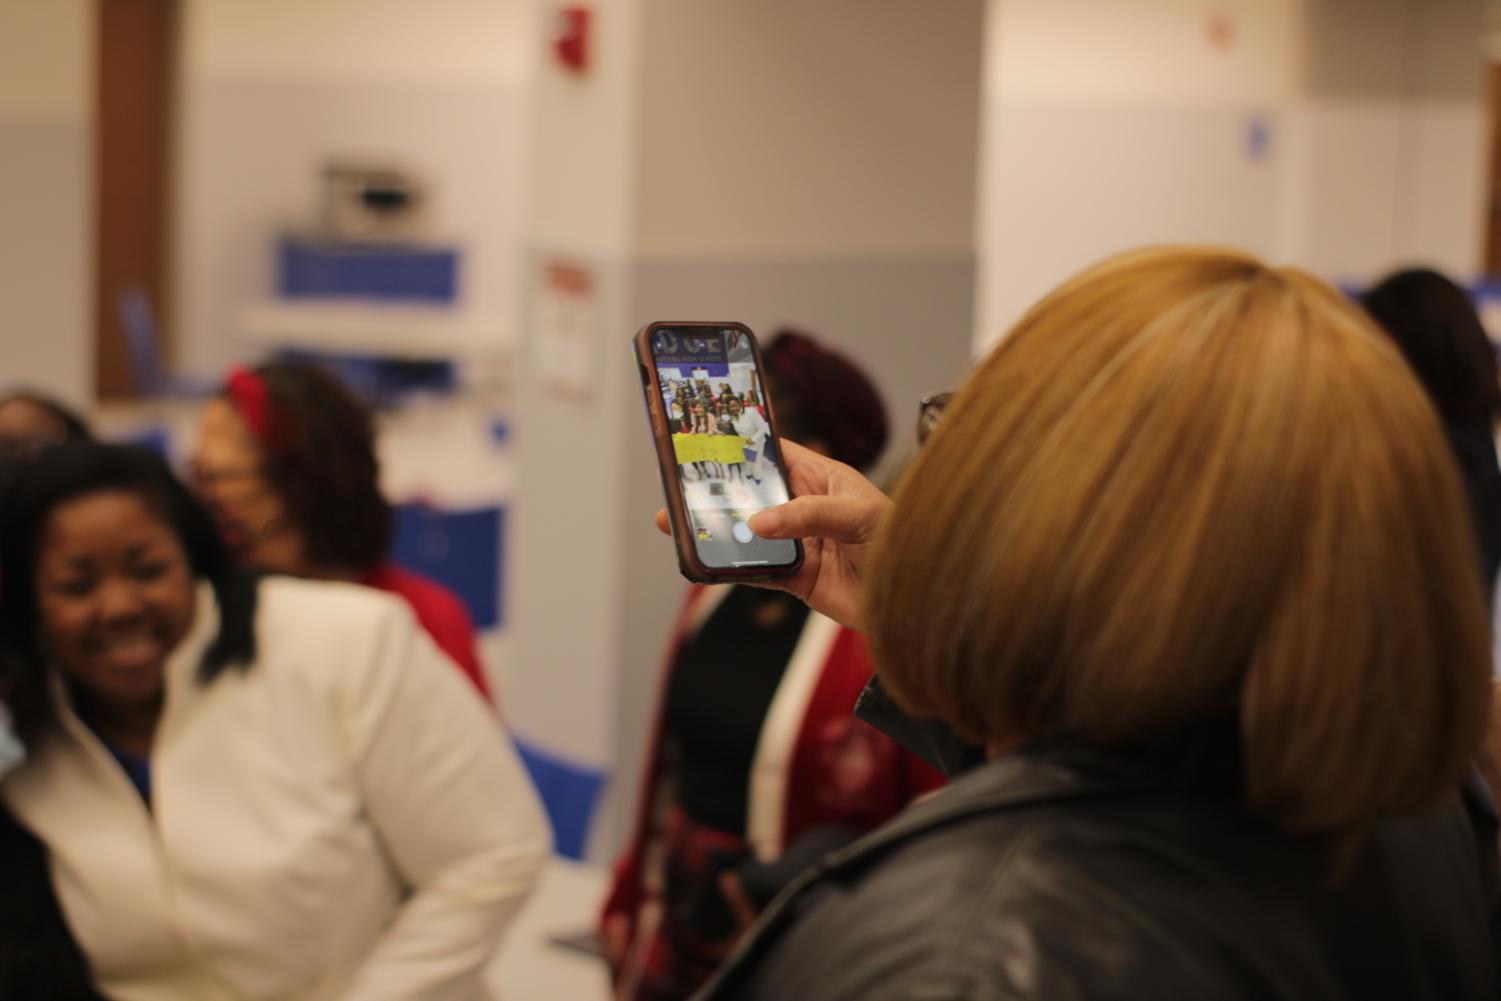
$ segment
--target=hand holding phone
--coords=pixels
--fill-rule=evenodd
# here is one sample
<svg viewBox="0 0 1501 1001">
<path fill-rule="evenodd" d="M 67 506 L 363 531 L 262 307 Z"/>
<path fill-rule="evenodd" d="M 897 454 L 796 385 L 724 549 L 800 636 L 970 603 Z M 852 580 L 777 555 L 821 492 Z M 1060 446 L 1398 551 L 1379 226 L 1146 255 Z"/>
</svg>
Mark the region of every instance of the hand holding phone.
<svg viewBox="0 0 1501 1001">
<path fill-rule="evenodd" d="M 803 565 L 791 575 L 761 586 L 787 591 L 808 604 L 812 609 L 853 629 L 863 629 L 862 599 L 863 575 L 875 536 L 894 504 L 883 492 L 852 467 L 786 440 L 780 442 L 794 499 L 779 507 L 769 509 L 753 518 L 753 528 L 762 538 L 794 538 L 804 540 L 805 557 Z M 657 527 L 665 534 L 672 534 L 667 510 L 657 512 Z"/>
<path fill-rule="evenodd" d="M 797 538 L 803 540 L 805 553 L 803 565 L 778 584 L 814 610 L 852 629 L 863 630 L 863 574 L 877 534 L 894 504 L 889 497 L 853 467 L 787 441 L 784 447 L 791 489 L 795 496 L 790 502 L 754 518 L 756 533 L 767 538 Z"/>
<path fill-rule="evenodd" d="M 791 496 L 775 428 L 775 417 L 765 384 L 760 350 L 749 328 L 739 323 L 662 322 L 645 325 L 635 336 L 635 356 L 657 455 L 681 572 L 691 581 L 702 583 L 773 581 L 785 578 L 803 565 L 803 547 L 796 538 L 769 539 L 756 534 L 748 522 L 762 510 L 788 502 Z"/>
</svg>

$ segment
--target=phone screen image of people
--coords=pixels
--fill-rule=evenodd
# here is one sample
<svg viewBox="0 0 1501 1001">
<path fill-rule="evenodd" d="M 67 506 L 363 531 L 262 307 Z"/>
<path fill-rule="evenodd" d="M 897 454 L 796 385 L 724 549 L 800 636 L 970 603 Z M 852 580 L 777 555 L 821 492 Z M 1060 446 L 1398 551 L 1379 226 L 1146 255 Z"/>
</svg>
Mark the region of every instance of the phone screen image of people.
<svg viewBox="0 0 1501 1001">
<path fill-rule="evenodd" d="M 651 336 L 653 363 L 677 463 L 678 483 L 684 498 L 697 554 L 704 566 L 719 569 L 788 566 L 797 560 L 796 544 L 790 541 L 761 539 L 752 532 L 747 521 L 760 510 L 787 502 L 790 495 L 775 456 L 776 445 L 763 412 L 766 394 L 753 347 L 743 331 L 731 328 L 688 327 L 657 329 Z"/>
</svg>

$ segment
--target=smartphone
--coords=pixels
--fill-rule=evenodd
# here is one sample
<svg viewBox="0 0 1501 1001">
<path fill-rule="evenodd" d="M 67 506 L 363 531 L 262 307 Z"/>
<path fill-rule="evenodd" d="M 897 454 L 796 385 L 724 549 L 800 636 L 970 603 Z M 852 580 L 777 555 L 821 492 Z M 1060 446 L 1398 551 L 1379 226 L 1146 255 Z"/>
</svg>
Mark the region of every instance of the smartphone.
<svg viewBox="0 0 1501 1001">
<path fill-rule="evenodd" d="M 747 325 L 731 322 L 655 322 L 642 327 L 634 337 L 634 354 L 658 460 L 681 573 L 695 583 L 768 581 L 787 577 L 803 565 L 803 548 L 798 540 L 770 540 L 757 537 L 747 523 L 756 512 L 787 502 L 790 494 L 759 346 Z"/>
</svg>

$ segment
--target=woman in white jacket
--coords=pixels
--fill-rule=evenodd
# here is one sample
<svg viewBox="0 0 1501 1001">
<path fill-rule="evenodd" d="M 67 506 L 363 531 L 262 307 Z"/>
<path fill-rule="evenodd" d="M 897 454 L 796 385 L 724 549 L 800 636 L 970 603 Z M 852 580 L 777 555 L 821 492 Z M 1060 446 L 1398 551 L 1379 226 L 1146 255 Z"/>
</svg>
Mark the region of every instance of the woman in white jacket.
<svg viewBox="0 0 1501 1001">
<path fill-rule="evenodd" d="M 745 409 L 743 402 L 737 397 L 729 397 L 727 404 L 727 416 L 734 429 L 736 434 L 746 439 L 746 448 L 756 453 L 756 458 L 750 465 L 748 472 L 751 477 L 759 483 L 764 478 L 767 466 L 766 455 L 766 448 L 769 435 L 769 425 L 757 412 Z"/>
<path fill-rule="evenodd" d="M 228 561 L 210 519 L 157 458 L 138 450 L 80 444 L 46 454 L 12 486 L 0 534 L 0 660 L 9 672 L 10 702 L 28 757 L 0 783 L 3 805 L 46 846 L 58 899 L 101 993 L 117 1001 L 253 1001 L 257 999 L 404 1001 L 481 998 L 480 975 L 547 858 L 550 838 L 536 797 L 498 722 L 449 667 L 399 599 L 356 586 L 244 576 Z"/>
</svg>

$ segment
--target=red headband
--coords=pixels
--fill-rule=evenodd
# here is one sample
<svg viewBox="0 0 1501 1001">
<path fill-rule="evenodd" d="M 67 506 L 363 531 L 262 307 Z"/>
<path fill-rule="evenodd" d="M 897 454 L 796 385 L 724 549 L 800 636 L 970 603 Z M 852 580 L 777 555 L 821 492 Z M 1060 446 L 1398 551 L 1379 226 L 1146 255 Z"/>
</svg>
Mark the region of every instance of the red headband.
<svg viewBox="0 0 1501 1001">
<path fill-rule="evenodd" d="M 272 404 L 265 381 L 249 368 L 237 367 L 230 373 L 226 382 L 226 390 L 229 398 L 255 438 L 263 446 L 270 447 L 271 443 Z"/>
</svg>

